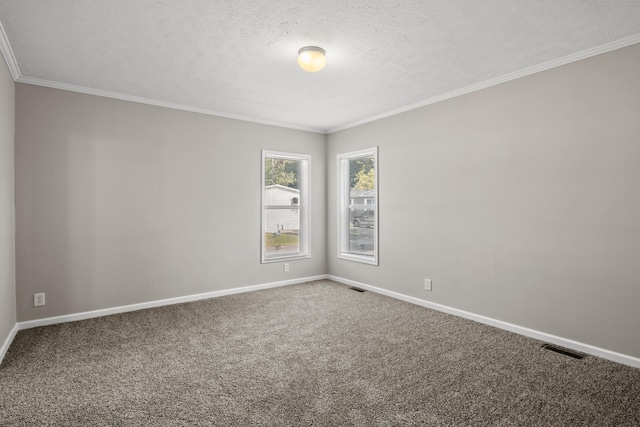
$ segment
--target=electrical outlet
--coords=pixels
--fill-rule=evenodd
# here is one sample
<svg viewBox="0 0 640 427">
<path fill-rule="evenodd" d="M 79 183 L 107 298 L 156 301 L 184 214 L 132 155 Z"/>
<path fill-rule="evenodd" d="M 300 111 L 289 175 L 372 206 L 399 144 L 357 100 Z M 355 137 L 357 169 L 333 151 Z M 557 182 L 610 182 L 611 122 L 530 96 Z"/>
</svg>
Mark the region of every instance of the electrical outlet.
<svg viewBox="0 0 640 427">
<path fill-rule="evenodd" d="M 290 267 L 289 263 L 284 263 L 284 272 L 288 272 L 290 271 Z"/>
<path fill-rule="evenodd" d="M 35 293 L 34 296 L 34 306 L 45 306 L 45 293 Z"/>
<path fill-rule="evenodd" d="M 430 291 L 432 290 L 432 280 L 430 279 L 425 279 L 424 284 L 424 289 Z"/>
</svg>

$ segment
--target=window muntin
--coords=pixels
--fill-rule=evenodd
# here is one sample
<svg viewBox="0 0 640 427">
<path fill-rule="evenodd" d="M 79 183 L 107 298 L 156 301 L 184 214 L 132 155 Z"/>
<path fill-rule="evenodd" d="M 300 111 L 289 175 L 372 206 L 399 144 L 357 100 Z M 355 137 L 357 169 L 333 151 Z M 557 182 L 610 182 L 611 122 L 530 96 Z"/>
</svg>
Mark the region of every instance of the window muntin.
<svg viewBox="0 0 640 427">
<path fill-rule="evenodd" d="M 377 147 L 338 155 L 338 193 L 339 197 L 338 206 L 338 258 L 378 265 L 378 196 Z"/>
<path fill-rule="evenodd" d="M 263 263 L 280 261 L 289 259 L 309 257 L 309 181 L 310 156 L 306 155 L 263 150 L 262 155 L 262 210 L 261 251 Z"/>
</svg>

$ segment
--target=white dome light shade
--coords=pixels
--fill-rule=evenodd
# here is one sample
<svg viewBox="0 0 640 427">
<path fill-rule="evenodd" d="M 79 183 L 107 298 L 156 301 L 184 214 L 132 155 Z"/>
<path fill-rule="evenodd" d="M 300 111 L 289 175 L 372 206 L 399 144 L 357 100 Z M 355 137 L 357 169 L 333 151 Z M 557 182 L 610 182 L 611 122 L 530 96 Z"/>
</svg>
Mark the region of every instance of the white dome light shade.
<svg viewBox="0 0 640 427">
<path fill-rule="evenodd" d="M 310 72 L 316 72 L 322 69 L 326 65 L 326 61 L 325 50 L 319 47 L 311 46 L 301 48 L 298 52 L 298 63 L 303 70 Z"/>
</svg>

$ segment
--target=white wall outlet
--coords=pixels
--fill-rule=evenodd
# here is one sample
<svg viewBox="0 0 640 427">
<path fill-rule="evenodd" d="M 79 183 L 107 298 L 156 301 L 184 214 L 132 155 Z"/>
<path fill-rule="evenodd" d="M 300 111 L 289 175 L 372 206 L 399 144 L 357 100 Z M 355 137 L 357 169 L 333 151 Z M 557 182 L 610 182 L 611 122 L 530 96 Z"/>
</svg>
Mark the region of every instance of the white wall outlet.
<svg viewBox="0 0 640 427">
<path fill-rule="evenodd" d="M 45 306 L 45 293 L 35 293 L 34 296 L 34 306 Z"/>
<path fill-rule="evenodd" d="M 290 271 L 290 267 L 289 263 L 284 263 L 284 272 L 288 272 Z"/>
<path fill-rule="evenodd" d="M 424 284 L 424 289 L 430 291 L 432 290 L 432 280 L 430 279 L 425 279 Z"/>
</svg>

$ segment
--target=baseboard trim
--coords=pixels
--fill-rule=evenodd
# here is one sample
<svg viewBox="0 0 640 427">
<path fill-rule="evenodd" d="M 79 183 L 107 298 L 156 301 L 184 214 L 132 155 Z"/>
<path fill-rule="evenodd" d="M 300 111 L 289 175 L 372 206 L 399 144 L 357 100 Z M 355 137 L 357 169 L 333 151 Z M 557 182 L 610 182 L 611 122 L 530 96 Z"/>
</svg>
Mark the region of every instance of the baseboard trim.
<svg viewBox="0 0 640 427">
<path fill-rule="evenodd" d="M 630 356 L 569 339 L 524 327 L 462 310 L 369 285 L 364 283 L 332 275 L 318 275 L 288 280 L 248 286 L 147 302 L 40 319 L 15 323 L 14 327 L 0 349 L 0 364 L 18 331 L 31 328 L 87 319 L 150 308 L 195 301 L 229 295 L 298 284 L 312 281 L 329 279 L 339 283 L 369 290 L 376 293 L 421 306 L 472 320 L 529 337 L 634 367 L 640 369 L 640 358 Z"/>
<path fill-rule="evenodd" d="M 45 326 L 105 316 L 150 308 L 189 302 L 235 294 L 285 286 L 319 280 L 327 279 L 328 275 L 320 275 L 288 280 L 228 289 L 204 293 L 140 303 L 103 309 L 58 316 L 20 322 L 18 322 L 16 331 Z"/>
<path fill-rule="evenodd" d="M 19 329 L 19 327 L 17 323 L 16 323 L 10 332 L 8 336 L 1 347 L 0 348 L 0 365 L 1 365 L 4 358 Z"/>
<path fill-rule="evenodd" d="M 436 303 L 409 296 L 348 279 L 331 275 L 328 275 L 328 279 L 347 285 L 369 290 L 373 292 L 421 306 L 461 317 L 472 320 L 532 338 L 547 342 L 581 352 L 637 368 L 640 368 L 640 358 L 635 357 L 615 352 L 580 342 L 546 333 L 484 316 Z"/>
</svg>

